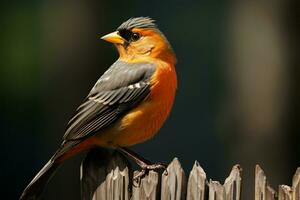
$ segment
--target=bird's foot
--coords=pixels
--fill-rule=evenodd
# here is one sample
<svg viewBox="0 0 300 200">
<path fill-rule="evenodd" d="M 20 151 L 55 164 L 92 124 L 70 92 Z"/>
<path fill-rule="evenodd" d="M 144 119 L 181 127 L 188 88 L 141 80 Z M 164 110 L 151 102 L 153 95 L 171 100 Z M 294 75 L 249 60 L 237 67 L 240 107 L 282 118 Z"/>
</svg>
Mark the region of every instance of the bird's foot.
<svg viewBox="0 0 300 200">
<path fill-rule="evenodd" d="M 141 177 L 142 178 L 149 173 L 150 170 L 155 170 L 164 169 L 166 172 L 167 174 L 167 165 L 165 164 L 160 163 L 148 164 L 144 163 L 140 165 L 141 169 L 142 170 L 138 172 L 133 178 L 134 181 L 139 182 L 140 182 Z"/>
<path fill-rule="evenodd" d="M 168 174 L 167 170 L 167 166 L 166 164 L 158 163 L 152 163 L 146 159 L 140 156 L 136 153 L 127 148 L 123 147 L 119 147 L 118 150 L 129 157 L 130 158 L 141 168 L 141 171 L 134 175 L 133 180 L 134 182 L 139 183 L 141 179 L 142 178 L 149 173 L 150 169 L 151 170 L 165 169 L 165 174 Z"/>
</svg>

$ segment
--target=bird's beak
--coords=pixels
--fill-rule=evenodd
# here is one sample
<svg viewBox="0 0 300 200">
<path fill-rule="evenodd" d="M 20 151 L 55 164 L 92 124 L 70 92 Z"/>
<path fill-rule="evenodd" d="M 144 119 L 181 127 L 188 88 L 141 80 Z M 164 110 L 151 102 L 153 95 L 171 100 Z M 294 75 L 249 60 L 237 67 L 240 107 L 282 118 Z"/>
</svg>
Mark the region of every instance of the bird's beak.
<svg viewBox="0 0 300 200">
<path fill-rule="evenodd" d="M 124 39 L 119 35 L 117 31 L 110 33 L 106 35 L 105 35 L 102 37 L 100 38 L 108 42 L 110 42 L 114 44 L 122 44 L 124 43 Z"/>
</svg>

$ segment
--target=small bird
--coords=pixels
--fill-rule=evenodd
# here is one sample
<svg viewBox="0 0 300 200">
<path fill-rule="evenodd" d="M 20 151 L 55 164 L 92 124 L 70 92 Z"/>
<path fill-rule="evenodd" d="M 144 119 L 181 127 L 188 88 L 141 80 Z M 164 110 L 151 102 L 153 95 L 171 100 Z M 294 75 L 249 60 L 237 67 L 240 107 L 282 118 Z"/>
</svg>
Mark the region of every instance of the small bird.
<svg viewBox="0 0 300 200">
<path fill-rule="evenodd" d="M 148 17 L 138 17 L 136 18 L 131 18 L 120 25 L 115 32 L 106 35 L 100 38 L 111 43 L 117 48 L 119 55 L 118 59 L 99 79 L 83 102 L 77 109 L 74 115 L 68 123 L 61 146 L 25 189 L 20 198 L 21 200 L 30 199 L 38 199 L 48 181 L 56 170 L 65 160 L 82 151 L 97 147 L 101 147 L 117 149 L 131 158 L 142 168 L 141 172 L 138 176 L 144 175 L 147 170 L 154 169 L 163 168 L 163 164 L 152 164 L 127 148 L 128 147 L 145 141 L 153 137 L 159 130 L 167 118 L 171 110 L 175 97 L 177 85 L 176 70 L 175 72 L 176 56 L 170 44 L 167 39 L 157 27 L 154 20 Z"/>
</svg>

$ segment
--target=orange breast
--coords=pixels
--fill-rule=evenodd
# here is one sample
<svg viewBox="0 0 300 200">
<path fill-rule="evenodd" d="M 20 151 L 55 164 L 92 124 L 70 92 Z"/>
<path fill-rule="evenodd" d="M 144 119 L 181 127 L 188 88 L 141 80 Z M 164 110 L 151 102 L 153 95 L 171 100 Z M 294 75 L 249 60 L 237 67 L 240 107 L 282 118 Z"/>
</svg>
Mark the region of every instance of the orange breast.
<svg viewBox="0 0 300 200">
<path fill-rule="evenodd" d="M 164 62 L 161 62 L 157 64 L 157 69 L 153 76 L 151 80 L 152 86 L 150 96 L 137 107 L 130 112 L 121 119 L 121 123 L 120 131 L 115 139 L 114 143 L 120 146 L 130 146 L 135 144 L 140 143 L 152 137 L 156 134 L 163 124 L 167 118 L 171 110 L 173 103 L 175 95 L 177 84 L 176 73 L 174 67 Z"/>
</svg>

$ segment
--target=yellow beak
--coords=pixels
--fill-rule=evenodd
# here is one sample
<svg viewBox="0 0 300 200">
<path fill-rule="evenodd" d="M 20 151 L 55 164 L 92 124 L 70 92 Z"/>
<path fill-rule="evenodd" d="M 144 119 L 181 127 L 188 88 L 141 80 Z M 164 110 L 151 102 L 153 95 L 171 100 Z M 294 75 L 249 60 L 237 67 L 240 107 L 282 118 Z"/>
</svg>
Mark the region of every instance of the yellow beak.
<svg viewBox="0 0 300 200">
<path fill-rule="evenodd" d="M 110 42 L 116 44 L 122 44 L 124 43 L 124 39 L 119 35 L 117 31 L 110 33 L 106 35 L 105 35 L 102 37 L 100 38 L 108 42 Z"/>
</svg>

